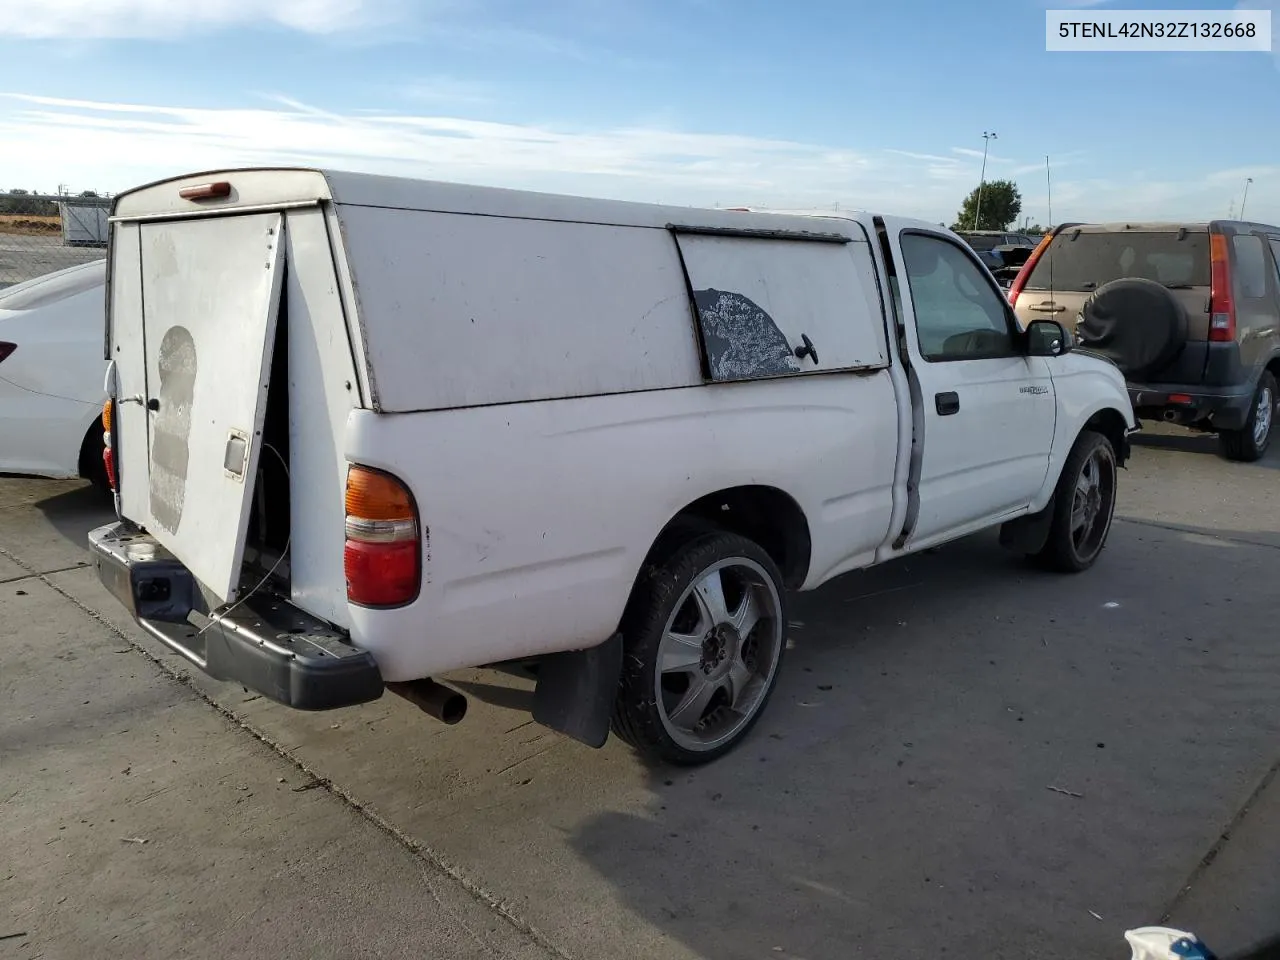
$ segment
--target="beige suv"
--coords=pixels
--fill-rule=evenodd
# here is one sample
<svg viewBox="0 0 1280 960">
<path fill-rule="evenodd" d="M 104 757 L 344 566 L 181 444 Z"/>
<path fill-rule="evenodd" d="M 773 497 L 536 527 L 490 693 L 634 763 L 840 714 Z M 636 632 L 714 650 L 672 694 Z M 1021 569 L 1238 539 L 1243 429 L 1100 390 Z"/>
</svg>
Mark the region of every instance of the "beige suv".
<svg viewBox="0 0 1280 960">
<path fill-rule="evenodd" d="M 1074 332 L 1082 348 L 1107 357 L 1125 374 L 1135 411 L 1140 418 L 1162 420 L 1218 434 L 1225 457 L 1250 462 L 1261 457 L 1271 441 L 1280 379 L 1280 227 L 1236 221 L 1215 221 L 1207 223 L 1066 224 L 1046 235 L 1020 272 L 1008 294 L 1023 328 L 1035 319 L 1057 319 Z"/>
</svg>

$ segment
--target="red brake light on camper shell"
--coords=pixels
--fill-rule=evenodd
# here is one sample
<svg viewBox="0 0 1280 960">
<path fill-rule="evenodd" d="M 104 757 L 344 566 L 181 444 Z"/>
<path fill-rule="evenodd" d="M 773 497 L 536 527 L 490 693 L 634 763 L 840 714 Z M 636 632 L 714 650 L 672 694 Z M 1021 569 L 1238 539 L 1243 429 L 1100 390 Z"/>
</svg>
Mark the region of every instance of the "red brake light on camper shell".
<svg viewBox="0 0 1280 960">
<path fill-rule="evenodd" d="M 179 189 L 179 196 L 183 199 L 195 201 L 205 199 L 224 198 L 231 195 L 231 183 L 226 181 L 219 181 L 185 187 Z"/>
<path fill-rule="evenodd" d="M 1236 320 L 1234 300 L 1232 294 L 1226 235 L 1214 232 L 1210 236 L 1210 257 L 1211 279 L 1209 340 L 1216 342 L 1232 342 L 1236 336 Z"/>
<path fill-rule="evenodd" d="M 6 359 L 17 349 L 17 345 L 13 343 L 0 341 L 0 362 Z"/>
<path fill-rule="evenodd" d="M 1008 294 L 1008 298 L 1011 306 L 1016 306 L 1016 302 L 1037 262 L 1052 241 L 1055 232 L 1050 231 L 1040 241 L 1017 274 Z"/>
<path fill-rule="evenodd" d="M 349 467 L 346 488 L 344 564 L 348 602 L 369 607 L 395 607 L 411 602 L 419 593 L 421 578 L 421 552 L 417 509 L 411 494 L 401 481 L 387 473 L 358 465 Z"/>
</svg>

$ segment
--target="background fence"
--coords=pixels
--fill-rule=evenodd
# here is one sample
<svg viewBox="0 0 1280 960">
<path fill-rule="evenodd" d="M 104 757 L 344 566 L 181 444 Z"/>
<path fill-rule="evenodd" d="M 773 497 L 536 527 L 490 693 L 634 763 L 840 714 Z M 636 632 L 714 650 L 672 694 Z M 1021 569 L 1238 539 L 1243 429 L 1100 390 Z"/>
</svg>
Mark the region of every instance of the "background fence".
<svg viewBox="0 0 1280 960">
<path fill-rule="evenodd" d="M 13 191 L 0 194 L 0 289 L 59 270 L 105 257 L 107 236 L 107 219 L 111 202 L 109 198 L 34 194 Z"/>
</svg>

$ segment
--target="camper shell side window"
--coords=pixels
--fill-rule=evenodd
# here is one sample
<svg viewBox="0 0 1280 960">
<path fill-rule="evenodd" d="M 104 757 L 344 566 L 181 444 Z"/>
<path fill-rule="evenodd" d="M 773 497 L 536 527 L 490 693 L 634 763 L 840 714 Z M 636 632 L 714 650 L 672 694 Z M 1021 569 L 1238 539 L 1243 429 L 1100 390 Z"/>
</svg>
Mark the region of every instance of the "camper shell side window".
<svg viewBox="0 0 1280 960">
<path fill-rule="evenodd" d="M 671 230 L 684 268 L 706 381 L 727 382 L 832 372 L 881 369 L 887 365 L 887 346 L 869 244 L 841 235 L 741 231 L 673 226 Z"/>
</svg>

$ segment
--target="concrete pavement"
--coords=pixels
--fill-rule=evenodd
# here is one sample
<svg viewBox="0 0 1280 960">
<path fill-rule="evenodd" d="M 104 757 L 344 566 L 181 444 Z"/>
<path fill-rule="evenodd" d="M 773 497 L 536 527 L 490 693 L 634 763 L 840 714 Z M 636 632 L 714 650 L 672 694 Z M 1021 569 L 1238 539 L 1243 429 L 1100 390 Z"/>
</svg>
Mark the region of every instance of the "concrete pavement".
<svg viewBox="0 0 1280 960">
<path fill-rule="evenodd" d="M 440 727 L 395 698 L 329 715 L 297 714 L 196 674 L 140 636 L 80 562 L 84 531 L 102 516 L 101 504 L 73 485 L 0 479 L 0 581 L 32 569 L 61 571 L 0 585 L 0 769 L 17 769 L 24 793 L 0 806 L 19 869 L 0 886 L 18 929 L 33 928 L 28 955 L 71 956 L 101 927 L 131 941 L 105 941 L 96 956 L 158 955 L 178 943 L 215 953 L 236 941 L 210 939 L 230 921 L 252 940 L 241 956 L 304 952 L 310 934 L 333 956 L 361 955 L 355 927 L 389 937 L 369 955 L 407 956 L 440 939 L 430 956 L 747 957 L 1127 956 L 1122 930 L 1164 917 L 1202 933 L 1221 954 L 1265 935 L 1280 913 L 1274 886 L 1258 881 L 1228 909 L 1214 883 L 1242 892 L 1240 878 L 1274 873 L 1280 838 L 1265 818 L 1278 788 L 1259 789 L 1280 755 L 1280 650 L 1273 641 L 1274 585 L 1280 565 L 1279 463 L 1231 465 L 1173 435 L 1140 447 L 1122 486 L 1121 516 L 1102 562 L 1081 577 L 1042 576 L 1005 555 L 988 535 L 838 582 L 794 601 L 794 639 L 776 696 L 748 744 L 716 764 L 696 771 L 648 770 L 616 742 L 592 752 L 528 722 L 525 682 L 476 672 L 451 678 L 473 696 L 473 710 L 458 728 Z M 49 833 L 80 828 L 93 878 L 75 922 L 49 920 L 82 864 L 65 865 L 33 900 L 10 892 L 51 870 Z M 307 868 L 326 882 L 304 903 L 280 885 Z M 149 826 L 129 812 L 158 787 L 166 811 Z M 173 854 L 152 872 L 128 873 L 157 854 Z M 197 907 L 176 909 L 167 889 L 184 890 Z M 160 780 L 143 790 L 137 768 Z M 448 909 L 423 892 L 424 876 Z"/>
</svg>

